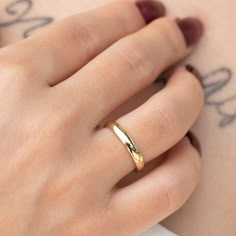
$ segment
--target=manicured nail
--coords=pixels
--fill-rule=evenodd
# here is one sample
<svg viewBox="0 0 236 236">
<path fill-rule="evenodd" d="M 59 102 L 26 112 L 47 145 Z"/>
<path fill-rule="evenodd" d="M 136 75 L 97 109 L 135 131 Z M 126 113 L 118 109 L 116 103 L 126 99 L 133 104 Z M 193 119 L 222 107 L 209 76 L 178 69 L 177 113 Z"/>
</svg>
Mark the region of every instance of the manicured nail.
<svg viewBox="0 0 236 236">
<path fill-rule="evenodd" d="M 166 10 L 163 4 L 154 0 L 140 0 L 136 2 L 136 6 L 137 6 L 144 19 L 147 24 L 156 19 L 164 16 L 166 12 Z"/>
<path fill-rule="evenodd" d="M 186 66 L 186 70 L 193 74 L 199 81 L 201 84 L 203 88 L 203 78 L 200 72 L 198 71 L 200 70 L 198 70 L 193 66 L 189 64 L 187 65 Z"/>
<path fill-rule="evenodd" d="M 194 45 L 199 42 L 201 37 L 202 37 L 204 30 L 203 24 L 202 23 L 199 19 L 195 18 L 192 18 L 188 17 L 190 18 L 178 19 L 177 18 L 177 23 L 183 34 L 187 45 L 189 47 Z"/>
<path fill-rule="evenodd" d="M 186 134 L 186 137 L 188 137 L 190 141 L 190 142 L 195 149 L 199 152 L 200 156 L 202 155 L 202 151 L 200 143 L 195 135 L 190 131 Z"/>
</svg>

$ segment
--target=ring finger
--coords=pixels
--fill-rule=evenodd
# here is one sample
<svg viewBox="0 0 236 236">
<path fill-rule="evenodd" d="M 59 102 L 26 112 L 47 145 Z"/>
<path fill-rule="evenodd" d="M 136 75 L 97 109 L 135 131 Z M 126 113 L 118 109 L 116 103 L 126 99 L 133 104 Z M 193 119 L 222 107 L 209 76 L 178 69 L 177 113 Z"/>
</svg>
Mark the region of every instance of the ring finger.
<svg viewBox="0 0 236 236">
<path fill-rule="evenodd" d="M 194 74 L 180 67 L 173 75 L 168 82 L 165 88 L 156 94 L 144 104 L 135 110 L 122 117 L 117 121 L 127 132 L 135 142 L 144 157 L 144 161 L 148 162 L 165 152 L 181 140 L 194 123 L 198 116 L 202 107 L 204 99 L 203 89 L 201 85 Z M 101 129 L 95 136 L 95 151 L 98 150 L 103 154 L 104 158 L 98 162 L 102 165 L 100 169 L 109 169 L 115 164 L 116 168 L 113 168 L 110 178 L 114 177 L 114 183 L 128 174 L 135 168 L 133 161 L 129 154 L 118 138 L 108 129 Z M 106 145 L 104 149 L 104 144 Z"/>
</svg>

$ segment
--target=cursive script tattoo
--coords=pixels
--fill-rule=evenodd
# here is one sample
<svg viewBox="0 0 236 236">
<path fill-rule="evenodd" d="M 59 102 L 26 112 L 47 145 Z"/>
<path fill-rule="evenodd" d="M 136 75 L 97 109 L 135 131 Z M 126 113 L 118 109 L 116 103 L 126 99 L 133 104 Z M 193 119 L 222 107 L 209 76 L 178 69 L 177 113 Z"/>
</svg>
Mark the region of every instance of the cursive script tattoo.
<svg viewBox="0 0 236 236">
<path fill-rule="evenodd" d="M 205 104 L 214 108 L 220 119 L 219 123 L 219 127 L 225 127 L 233 123 L 236 119 L 236 95 L 232 95 L 225 98 L 225 91 L 228 87 L 232 81 L 233 73 L 229 68 L 223 67 L 210 72 L 203 77 L 203 83 L 205 94 Z M 164 86 L 170 77 L 175 69 L 175 66 L 166 71 L 158 78 L 156 82 L 160 83 Z"/>
<path fill-rule="evenodd" d="M 9 18 L 8 20 L 1 22 L 0 20 L 0 28 L 6 27 L 13 26 L 17 24 L 25 24 L 26 28 L 23 33 L 23 38 L 27 38 L 28 37 L 36 30 L 49 24 L 54 21 L 52 17 L 42 17 L 44 16 L 36 17 L 29 17 L 28 14 L 31 10 L 33 6 L 33 0 L 17 0 L 13 2 L 6 6 L 4 10 L 7 15 Z"/>
<path fill-rule="evenodd" d="M 206 105 L 214 107 L 218 115 L 220 116 L 219 127 L 225 127 L 232 123 L 236 120 L 236 95 L 232 95 L 227 97 L 226 98 L 222 92 L 224 91 L 231 82 L 233 74 L 231 70 L 229 68 L 223 67 L 225 68 L 220 68 L 213 71 L 205 75 L 203 80 L 205 92 L 206 100 Z"/>
<path fill-rule="evenodd" d="M 215 108 L 216 113 L 219 115 L 220 119 L 219 123 L 219 127 L 225 127 L 236 121 L 236 95 L 232 95 L 228 97 L 225 97 L 223 92 L 221 91 L 225 90 L 230 83 L 233 75 L 232 71 L 229 68 L 223 67 L 206 74 L 203 78 L 203 83 L 205 92 L 206 100 L 206 105 Z M 25 24 L 26 28 L 23 33 L 23 38 L 30 36 L 34 31 L 49 24 L 54 21 L 52 17 L 29 17 L 28 15 L 31 10 L 33 6 L 33 0 L 15 0 L 15 1 L 6 6 L 4 10 L 7 15 L 9 19 L 3 22 L 0 21 L 0 28 L 12 26 L 18 24 Z M 173 71 L 173 69 L 171 69 L 162 74 L 156 82 L 165 84 L 167 79 Z"/>
</svg>

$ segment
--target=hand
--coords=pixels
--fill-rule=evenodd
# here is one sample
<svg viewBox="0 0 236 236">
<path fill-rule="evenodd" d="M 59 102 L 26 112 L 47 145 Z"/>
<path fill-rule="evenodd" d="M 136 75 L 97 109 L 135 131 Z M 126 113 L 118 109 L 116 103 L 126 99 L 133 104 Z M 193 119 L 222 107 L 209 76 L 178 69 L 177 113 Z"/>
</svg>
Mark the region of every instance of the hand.
<svg viewBox="0 0 236 236">
<path fill-rule="evenodd" d="M 4 48 L 0 50 L 0 106 L 2 113 L 0 124 L 1 141 L 0 178 L 0 231 L 2 235 L 136 235 L 162 220 L 181 206 L 190 195 L 198 183 L 200 175 L 200 160 L 198 151 L 185 135 L 197 118 L 203 105 L 203 91 L 193 68 L 179 68 L 171 77 L 164 88 L 141 106 L 117 120 L 133 139 L 143 154 L 145 163 L 155 160 L 162 155 L 165 161 L 151 172 L 129 185 L 120 187 L 116 184 L 135 169 L 134 162 L 122 143 L 110 129 L 98 126 L 111 112 L 152 83 L 159 74 L 188 54 L 201 35 L 201 23 L 195 19 L 186 19 L 178 21 L 167 17 L 155 19 L 164 15 L 163 5 L 150 1 L 140 2 L 136 4 L 128 1 L 116 1 L 97 9 L 69 17 L 58 22 L 24 41 Z"/>
</svg>

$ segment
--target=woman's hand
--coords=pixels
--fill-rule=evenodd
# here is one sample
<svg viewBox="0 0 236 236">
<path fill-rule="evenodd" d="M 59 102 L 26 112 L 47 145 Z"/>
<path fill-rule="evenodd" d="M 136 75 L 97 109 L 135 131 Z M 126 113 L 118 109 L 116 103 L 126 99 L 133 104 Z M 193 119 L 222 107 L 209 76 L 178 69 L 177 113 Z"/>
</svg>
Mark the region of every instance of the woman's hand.
<svg viewBox="0 0 236 236">
<path fill-rule="evenodd" d="M 145 176 L 129 185 L 121 187 L 116 184 L 134 170 L 135 166 L 131 156 L 115 135 L 107 128 L 99 128 L 99 124 L 118 107 L 152 83 L 159 74 L 188 54 L 201 35 L 201 23 L 194 19 L 176 20 L 163 16 L 165 10 L 161 4 L 145 1 L 135 4 L 128 1 L 116 1 L 92 11 L 72 16 L 58 22 L 26 40 L 0 50 L 0 109 L 2 113 L 0 121 L 1 144 L 0 149 L 0 235 L 136 235 L 162 220 L 181 206 L 194 190 L 200 175 L 200 155 L 187 138 L 183 138 L 198 116 L 203 104 L 203 90 L 192 68 L 179 68 L 171 77 L 164 88 L 135 110 L 119 118 L 117 122 L 122 125 L 143 153 L 145 164 L 162 155 L 165 161 Z"/>
</svg>

